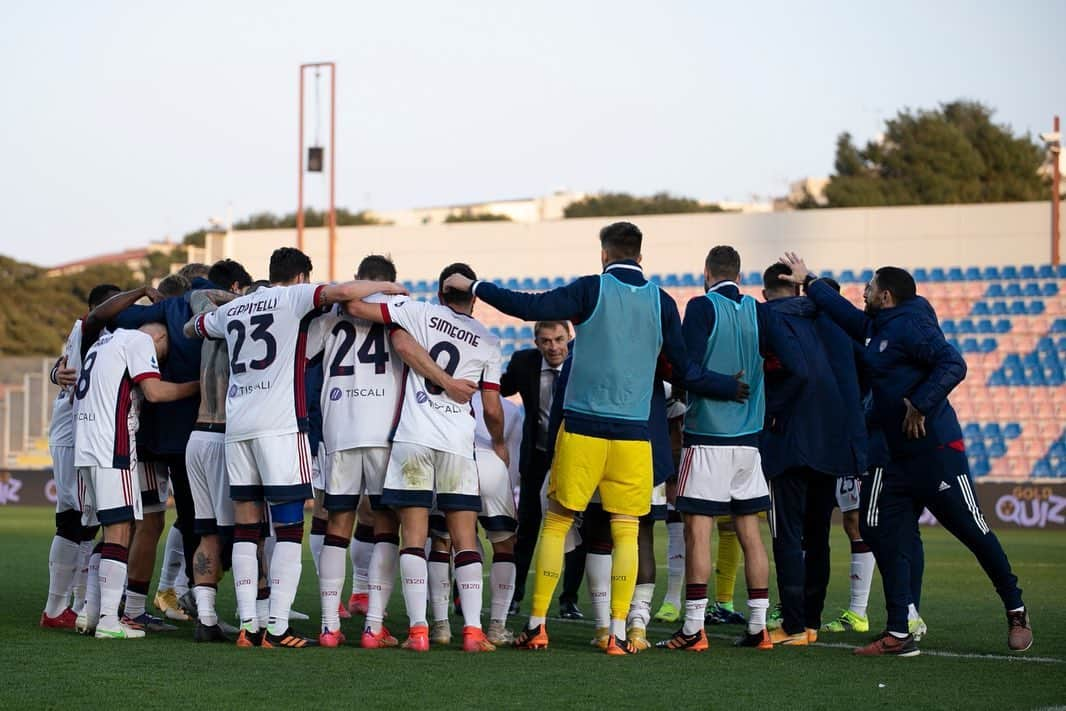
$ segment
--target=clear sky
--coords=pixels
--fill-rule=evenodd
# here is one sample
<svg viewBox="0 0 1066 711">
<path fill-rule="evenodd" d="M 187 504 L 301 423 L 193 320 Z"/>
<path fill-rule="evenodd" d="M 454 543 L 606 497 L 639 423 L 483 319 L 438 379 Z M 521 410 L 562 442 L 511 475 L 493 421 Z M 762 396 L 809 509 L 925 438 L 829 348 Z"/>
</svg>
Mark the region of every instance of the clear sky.
<svg viewBox="0 0 1066 711">
<path fill-rule="evenodd" d="M 789 180 L 831 172 L 835 137 L 845 129 L 864 141 L 901 107 L 928 107 L 963 96 L 995 106 L 998 120 L 1034 134 L 1049 130 L 1053 113 L 1066 114 L 1066 54 L 1062 45 L 1066 2 L 905 1 L 867 2 L 556 1 L 370 2 L 76 2 L 4 0 L 0 5 L 0 204 L 5 208 L 0 253 L 47 265 L 186 233 L 231 210 L 238 218 L 257 210 L 292 211 L 296 203 L 297 65 L 326 58 L 338 62 L 338 206 L 385 209 L 541 195 L 558 188 L 650 192 L 666 190 L 703 199 L 746 199 L 784 193 Z M 324 183 L 315 176 L 308 185 L 312 205 L 323 205 Z"/>
</svg>

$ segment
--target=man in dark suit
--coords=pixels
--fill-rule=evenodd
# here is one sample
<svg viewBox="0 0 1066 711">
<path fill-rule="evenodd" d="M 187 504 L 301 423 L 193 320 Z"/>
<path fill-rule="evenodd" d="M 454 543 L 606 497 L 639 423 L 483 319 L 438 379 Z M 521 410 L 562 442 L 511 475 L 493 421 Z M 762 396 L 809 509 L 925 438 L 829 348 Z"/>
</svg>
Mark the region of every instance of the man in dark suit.
<svg viewBox="0 0 1066 711">
<path fill-rule="evenodd" d="M 511 614 L 516 614 L 524 593 L 524 586 L 536 544 L 542 517 L 540 493 L 551 462 L 548 434 L 548 421 L 556 378 L 568 354 L 569 323 L 564 321 L 542 321 L 536 323 L 534 330 L 535 348 L 518 351 L 512 357 L 501 380 L 501 393 L 505 396 L 519 394 L 523 402 L 525 417 L 519 467 L 521 485 L 518 509 L 519 525 L 515 549 L 516 569 L 516 584 Z M 559 613 L 563 618 L 578 619 L 584 617 L 576 604 L 577 594 L 584 572 L 584 548 L 579 546 L 567 556 Z"/>
</svg>

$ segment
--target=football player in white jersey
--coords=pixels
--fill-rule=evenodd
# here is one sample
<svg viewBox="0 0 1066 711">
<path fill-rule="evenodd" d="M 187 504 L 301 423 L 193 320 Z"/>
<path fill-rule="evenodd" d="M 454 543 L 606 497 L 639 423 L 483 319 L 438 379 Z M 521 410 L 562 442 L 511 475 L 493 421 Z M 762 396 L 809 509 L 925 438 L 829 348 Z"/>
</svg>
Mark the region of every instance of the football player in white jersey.
<svg viewBox="0 0 1066 711">
<path fill-rule="evenodd" d="M 510 463 L 505 463 L 494 451 L 491 437 L 485 423 L 483 402 L 479 392 L 470 400 L 476 421 L 475 452 L 482 506 L 478 520 L 493 549 L 492 566 L 490 570 L 490 621 L 486 636 L 493 645 L 511 645 L 515 636 L 506 626 L 509 608 L 515 591 L 516 571 L 514 548 L 518 526 L 514 490 L 518 482 L 518 464 L 522 437 L 523 409 L 509 400 L 501 399 L 504 415 L 504 434 Z M 428 565 L 428 582 L 432 620 L 430 632 L 431 644 L 448 644 L 451 637 L 448 607 L 452 584 L 450 576 L 451 542 L 444 525 L 435 515 L 430 518 L 433 546 Z"/>
<path fill-rule="evenodd" d="M 56 493 L 56 531 L 49 554 L 49 586 L 48 599 L 40 620 L 40 627 L 74 629 L 77 614 L 84 604 L 88 561 L 98 527 L 82 527 L 78 493 L 77 476 L 74 464 L 74 446 L 73 393 L 81 363 L 81 341 L 83 321 L 78 319 L 65 342 L 63 354 L 56 363 L 50 378 L 60 389 L 54 401 L 49 434 L 49 448 L 53 464 L 53 476 Z M 90 310 L 120 291 L 119 287 L 109 284 L 95 286 L 90 292 L 88 302 Z"/>
<path fill-rule="evenodd" d="M 326 305 L 364 297 L 377 292 L 400 294 L 407 292 L 395 283 L 357 281 L 328 285 L 310 285 L 311 260 L 297 249 L 286 247 L 275 250 L 270 259 L 270 286 L 235 300 L 213 312 L 194 317 L 185 328 L 186 335 L 226 339 L 230 356 L 230 376 L 226 404 L 227 422 L 225 452 L 226 466 L 235 512 L 233 568 L 241 626 L 237 646 L 304 648 L 318 644 L 289 630 L 289 616 L 302 569 L 303 502 L 311 496 L 311 457 L 306 434 L 307 403 L 304 376 L 308 327 Z M 267 629 L 260 633 L 256 610 L 258 567 L 256 555 L 264 500 L 268 503 L 277 541 L 270 559 L 270 614 Z"/>
<path fill-rule="evenodd" d="M 428 535 L 429 509 L 435 505 L 444 514 L 455 554 L 455 572 L 464 619 L 463 649 L 474 653 L 495 650 L 481 628 L 481 588 L 483 567 L 476 537 L 477 515 L 481 508 L 477 468 L 474 458 L 474 419 L 469 405 L 460 405 L 450 398 L 441 386 L 410 370 L 406 379 L 400 417 L 396 426 L 381 502 L 397 511 L 401 526 L 400 570 L 409 622 L 409 636 L 403 647 L 416 651 L 429 651 L 429 631 L 426 619 L 427 587 L 427 565 L 425 547 Z M 386 303 L 349 302 L 347 309 L 351 315 L 378 323 L 395 324 L 409 333 L 448 374 L 458 378 L 479 382 L 493 449 L 504 462 L 508 461 L 499 391 L 501 357 L 497 338 L 471 316 L 475 299 L 468 293 L 439 292 L 439 305 L 407 299 L 393 299 Z M 473 278 L 473 270 L 466 264 L 451 264 L 441 272 L 439 285 L 450 275 L 458 273 Z"/>
<path fill-rule="evenodd" d="M 411 362 L 411 366 L 452 392 L 457 385 L 405 331 L 350 316 L 340 305 L 314 321 L 308 341 L 308 357 L 322 353 L 324 374 L 321 402 L 325 456 L 325 508 L 328 512 L 328 523 L 319 563 L 319 582 L 322 605 L 322 632 L 319 638 L 320 645 L 333 648 L 344 642 L 338 608 L 358 502 L 365 495 L 374 511 L 374 521 L 381 545 L 375 545 L 368 568 L 373 568 L 373 600 L 368 600 L 367 626 L 361 646 L 372 648 L 395 646 L 397 642 L 381 624 L 396 572 L 398 553 L 398 523 L 394 513 L 380 504 L 389 456 L 389 440 L 400 398 L 405 360 Z M 396 280 L 395 265 L 385 256 L 369 255 L 360 264 L 355 278 L 389 282 Z M 477 386 L 470 382 L 466 400 Z M 389 297 L 370 297 L 379 304 Z"/>
<path fill-rule="evenodd" d="M 160 380 L 159 361 L 165 357 L 168 343 L 165 326 L 150 323 L 136 331 L 123 329 L 101 336 L 85 355 L 74 391 L 78 404 L 75 422 L 75 456 L 84 526 L 103 525 L 103 539 L 99 569 L 99 608 L 86 609 L 87 629 L 95 629 L 96 638 L 128 639 L 144 636 L 143 628 L 119 619 L 118 608 L 126 578 L 128 549 L 133 521 L 141 518 L 141 500 L 136 478 L 136 434 L 141 393 L 150 402 L 165 402 L 193 396 L 199 391 L 199 382 L 171 383 Z"/>
</svg>

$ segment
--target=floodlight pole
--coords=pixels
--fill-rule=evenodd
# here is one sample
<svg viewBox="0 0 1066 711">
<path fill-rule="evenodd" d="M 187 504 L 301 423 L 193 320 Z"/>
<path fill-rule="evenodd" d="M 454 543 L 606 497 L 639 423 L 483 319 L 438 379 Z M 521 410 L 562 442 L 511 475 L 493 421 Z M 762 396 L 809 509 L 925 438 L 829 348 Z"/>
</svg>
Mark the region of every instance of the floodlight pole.
<svg viewBox="0 0 1066 711">
<path fill-rule="evenodd" d="M 304 126 L 305 70 L 309 68 L 322 67 L 329 67 L 330 77 L 329 196 L 328 221 L 329 234 L 328 251 L 328 272 L 330 281 L 335 280 L 336 225 L 335 200 L 335 117 L 336 67 L 334 62 L 303 63 L 299 68 L 298 145 L 298 204 L 296 216 L 297 238 L 297 249 L 304 250 L 304 197 L 303 193 L 304 173 Z"/>
</svg>

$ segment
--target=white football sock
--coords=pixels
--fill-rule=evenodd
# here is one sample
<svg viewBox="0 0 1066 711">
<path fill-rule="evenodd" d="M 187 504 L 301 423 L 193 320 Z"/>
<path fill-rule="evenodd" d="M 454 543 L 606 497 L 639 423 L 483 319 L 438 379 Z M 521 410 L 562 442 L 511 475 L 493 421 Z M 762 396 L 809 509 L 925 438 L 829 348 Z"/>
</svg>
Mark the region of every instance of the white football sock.
<svg viewBox="0 0 1066 711">
<path fill-rule="evenodd" d="M 232 561 L 232 575 L 234 582 L 238 613 L 241 623 L 252 632 L 257 631 L 259 627 L 256 603 L 259 576 L 257 554 L 257 545 L 249 541 L 237 541 L 233 544 Z"/>
<path fill-rule="evenodd" d="M 429 600 L 432 622 L 448 621 L 448 606 L 451 589 L 450 568 L 450 562 L 429 560 L 427 564 Z"/>
<path fill-rule="evenodd" d="M 668 536 L 667 557 L 668 581 L 664 601 L 669 602 L 679 609 L 681 608 L 681 597 L 684 579 L 685 561 L 686 556 L 683 531 L 684 527 L 682 522 L 667 523 Z"/>
<path fill-rule="evenodd" d="M 85 603 L 86 593 L 88 578 L 88 571 L 89 559 L 95 544 L 94 540 L 82 541 L 79 545 L 79 553 L 78 564 L 72 581 L 71 594 L 73 600 L 72 607 L 76 612 L 80 612 Z"/>
<path fill-rule="evenodd" d="M 346 576 L 347 549 L 331 545 L 324 545 L 321 551 L 319 562 L 319 587 L 321 606 L 322 630 L 334 632 L 340 628 L 339 609 L 341 592 Z"/>
<path fill-rule="evenodd" d="M 146 594 L 133 591 L 127 588 L 125 592 L 125 596 L 126 600 L 124 610 L 124 616 L 134 619 L 144 614 L 146 610 Z"/>
<path fill-rule="evenodd" d="M 353 538 L 351 544 L 349 553 L 352 565 L 352 594 L 364 594 L 369 592 L 369 571 L 370 561 L 376 544 L 372 541 L 366 541 Z"/>
<path fill-rule="evenodd" d="M 118 609 L 126 582 L 127 564 L 113 559 L 101 559 L 99 566 L 100 616 L 100 623 L 113 628 L 118 622 Z"/>
<path fill-rule="evenodd" d="M 483 601 L 482 593 L 483 577 L 483 564 L 480 554 L 476 551 L 469 550 L 457 552 L 456 559 L 460 564 L 455 569 L 455 575 L 465 627 L 481 628 L 481 616 Z M 464 558 L 470 556 L 477 556 L 474 562 L 464 562 Z"/>
<path fill-rule="evenodd" d="M 637 584 L 636 586 L 627 619 L 628 626 L 646 629 L 651 617 L 651 602 L 654 595 L 655 587 L 654 583 Z"/>
<path fill-rule="evenodd" d="M 200 623 L 206 626 L 215 626 L 218 622 L 217 613 L 215 609 L 217 590 L 214 585 L 198 584 L 193 587 L 193 592 L 197 607 L 198 619 Z"/>
<path fill-rule="evenodd" d="M 173 524 L 169 529 L 166 540 L 163 559 L 157 590 L 176 589 L 176 582 L 178 575 L 183 573 L 184 563 L 184 554 L 182 534 Z"/>
<path fill-rule="evenodd" d="M 88 628 L 93 628 L 97 625 L 100 614 L 100 597 L 99 568 L 101 560 L 101 554 L 97 552 L 90 555 L 87 574 L 86 597 L 84 609 L 88 622 Z"/>
<path fill-rule="evenodd" d="M 79 567 L 81 545 L 56 535 L 53 539 L 49 555 L 49 582 L 47 603 L 44 612 L 49 617 L 57 617 L 67 608 L 69 601 L 72 584 Z"/>
<path fill-rule="evenodd" d="M 269 566 L 272 559 L 275 546 L 277 542 L 277 537 L 273 534 L 263 539 L 263 554 L 262 558 L 264 565 L 267 569 L 267 575 L 269 579 Z"/>
<path fill-rule="evenodd" d="M 870 593 L 875 565 L 874 554 L 868 551 L 860 553 L 851 553 L 850 578 L 850 598 L 849 609 L 858 616 L 865 617 Z"/>
<path fill-rule="evenodd" d="M 700 599 L 685 600 L 684 611 L 684 619 L 682 631 L 684 635 L 691 635 L 697 633 L 704 628 L 706 611 L 708 602 L 708 598 L 705 597 Z"/>
<path fill-rule="evenodd" d="M 314 566 L 316 571 L 316 575 L 321 576 L 321 567 L 320 569 L 321 556 L 324 544 L 325 534 L 310 533 L 309 538 L 309 546 Z"/>
<path fill-rule="evenodd" d="M 374 546 L 368 571 L 368 611 L 366 617 L 366 624 L 372 633 L 378 633 L 381 628 L 384 616 L 384 611 L 392 594 L 398 563 L 399 549 L 397 544 L 386 542 L 378 542 Z"/>
<path fill-rule="evenodd" d="M 186 573 L 184 555 L 182 554 L 178 559 L 179 568 L 175 577 L 174 590 L 179 598 L 189 591 L 189 579 Z"/>
<path fill-rule="evenodd" d="M 510 605 L 513 598 L 516 578 L 516 566 L 513 560 L 498 562 L 494 560 L 490 570 L 490 585 L 491 589 L 490 620 L 494 622 L 506 622 Z"/>
<path fill-rule="evenodd" d="M 256 618 L 256 622 L 258 629 L 267 629 L 269 623 L 270 611 L 270 605 L 269 588 L 267 588 L 267 593 L 265 597 L 259 599 L 257 590 L 255 604 Z"/>
<path fill-rule="evenodd" d="M 427 586 L 428 571 L 426 559 L 413 553 L 402 553 L 399 557 L 399 565 L 402 582 L 402 589 L 410 627 L 427 625 L 426 618 Z"/>
<path fill-rule="evenodd" d="M 283 540 L 276 543 L 271 559 L 270 570 L 270 615 L 268 630 L 270 634 L 279 635 L 288 630 L 289 616 L 302 571 L 302 544 Z"/>
<path fill-rule="evenodd" d="M 749 634 L 754 634 L 765 628 L 767 612 L 769 607 L 769 599 L 765 598 L 749 598 L 748 603 L 749 611 L 748 630 Z"/>
<path fill-rule="evenodd" d="M 610 621 L 610 634 L 614 635 L 616 639 L 621 641 L 626 639 L 626 619 L 611 619 Z"/>
<path fill-rule="evenodd" d="M 588 553 L 586 557 L 586 573 L 593 616 L 596 628 L 605 628 L 609 626 L 610 620 L 610 595 L 612 558 L 611 554 Z"/>
</svg>

